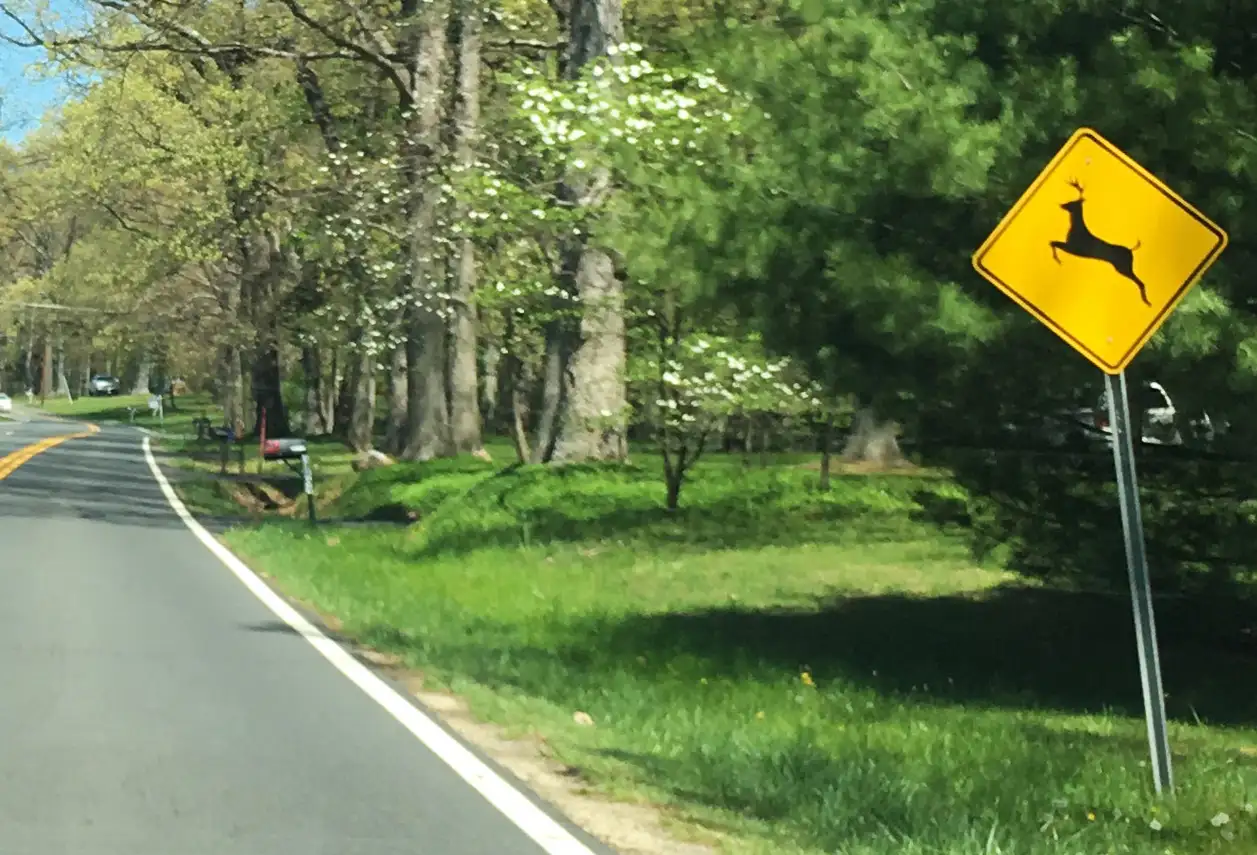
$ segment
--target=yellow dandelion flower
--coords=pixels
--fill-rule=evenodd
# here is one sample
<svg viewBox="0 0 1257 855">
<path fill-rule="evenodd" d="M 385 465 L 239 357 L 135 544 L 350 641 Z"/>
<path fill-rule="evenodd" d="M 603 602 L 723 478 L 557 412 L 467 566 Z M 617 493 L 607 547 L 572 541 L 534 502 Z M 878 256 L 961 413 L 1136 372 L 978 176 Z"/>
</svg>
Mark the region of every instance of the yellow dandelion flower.
<svg viewBox="0 0 1257 855">
<path fill-rule="evenodd" d="M 801 675 L 801 680 L 804 685 L 811 687 L 815 687 L 815 683 L 810 673 L 805 671 Z"/>
</svg>

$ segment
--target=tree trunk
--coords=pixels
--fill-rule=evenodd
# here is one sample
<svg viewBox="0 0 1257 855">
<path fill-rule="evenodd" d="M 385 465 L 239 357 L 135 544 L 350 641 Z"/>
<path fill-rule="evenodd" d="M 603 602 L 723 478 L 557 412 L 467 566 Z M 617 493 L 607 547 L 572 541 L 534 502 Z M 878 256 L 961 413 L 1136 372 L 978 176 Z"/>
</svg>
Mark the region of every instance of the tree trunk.
<svg viewBox="0 0 1257 855">
<path fill-rule="evenodd" d="M 264 415 L 267 434 L 272 437 L 288 437 L 292 431 L 282 393 L 281 357 L 277 341 L 265 339 L 259 343 L 255 353 L 252 374 L 252 388 L 255 404 L 255 431 L 259 430 Z"/>
<path fill-rule="evenodd" d="M 551 321 L 546 328 L 546 350 L 544 359 L 541 409 L 529 461 L 535 463 L 549 462 L 554 453 L 560 412 L 564 404 L 566 388 L 565 375 L 567 359 L 566 330 L 562 321 Z"/>
<path fill-rule="evenodd" d="M 72 397 L 68 379 L 66 375 L 66 359 L 64 342 L 58 338 L 56 349 L 55 366 L 55 377 L 56 395 L 68 398 Z"/>
<path fill-rule="evenodd" d="M 454 298 L 450 320 L 450 403 L 451 435 L 454 453 L 466 453 L 478 451 L 483 447 L 477 371 L 477 337 L 473 293 L 476 271 L 473 245 L 469 238 L 461 243 L 455 282 Z"/>
<path fill-rule="evenodd" d="M 244 386 L 243 369 L 240 349 L 233 343 L 227 343 L 222 348 L 220 354 L 220 370 L 222 374 L 221 384 L 225 424 L 236 432 L 237 438 L 244 433 Z"/>
<path fill-rule="evenodd" d="M 285 251 L 284 236 L 278 228 L 271 228 L 250 242 L 254 260 L 250 285 L 251 306 L 254 334 L 253 369 L 251 373 L 252 389 L 256 407 L 256 424 L 260 427 L 264 412 L 267 435 L 277 437 L 291 436 L 291 426 L 283 394 L 282 335 L 278 302 L 283 284 L 292 282 L 299 273 L 300 263 L 294 254 Z"/>
<path fill-rule="evenodd" d="M 34 370 L 35 362 L 35 335 L 32 327 L 27 340 L 27 345 L 25 349 L 24 362 L 24 373 L 26 390 L 31 391 L 35 390 L 35 374 Z"/>
<path fill-rule="evenodd" d="M 499 403 L 503 391 L 500 384 L 499 369 L 501 362 L 501 344 L 496 341 L 482 342 L 483 362 L 483 369 L 481 373 L 481 403 L 482 423 L 491 434 L 496 432 L 499 427 L 498 423 Z"/>
<path fill-rule="evenodd" d="M 419 30 L 414 49 L 415 78 L 402 143 L 408 155 L 406 163 L 409 253 L 410 303 L 407 313 L 407 373 L 408 417 L 403 459 L 426 460 L 448 455 L 451 449 L 445 367 L 446 329 L 440 314 L 440 293 L 444 284 L 442 248 L 436 237 L 436 215 L 440 192 L 435 172 L 439 161 L 441 100 L 449 8 L 448 0 L 429 0 L 419 9 Z"/>
<path fill-rule="evenodd" d="M 508 398 L 511 423 L 511 434 L 519 463 L 528 463 L 532 458 L 532 451 L 529 446 L 527 426 L 529 414 L 527 390 L 530 384 L 526 366 L 512 348 L 505 357 L 504 379 Z M 508 314 L 505 341 L 513 342 L 513 322 Z"/>
<path fill-rule="evenodd" d="M 623 460 L 627 452 L 625 432 L 626 382 L 626 341 L 623 287 L 616 276 L 610 256 L 601 250 L 587 245 L 581 248 L 576 276 L 576 288 L 582 307 L 578 344 L 569 363 L 571 385 L 553 457 L 555 461 Z"/>
<path fill-rule="evenodd" d="M 468 236 L 458 244 L 450 316 L 450 374 L 449 378 L 451 434 L 454 453 L 478 452 L 483 446 L 478 394 L 477 361 L 477 334 L 474 301 L 477 273 L 474 245 Z M 480 0 L 458 0 L 454 30 L 456 50 L 456 94 L 453 120 L 455 160 L 460 168 L 474 167 L 480 112 L 481 44 L 482 12 Z"/>
<path fill-rule="evenodd" d="M 325 433 L 335 433 L 336 427 L 335 417 L 339 384 L 339 378 L 341 362 L 339 348 L 333 348 L 331 355 L 331 364 L 325 376 L 318 378 L 321 387 L 322 421 Z"/>
<path fill-rule="evenodd" d="M 147 395 L 150 391 L 152 368 L 152 359 L 149 351 L 145 350 L 140 353 L 137 363 L 137 372 L 131 392 L 132 395 Z"/>
<path fill-rule="evenodd" d="M 219 352 L 220 391 L 224 416 L 224 425 L 235 431 L 238 438 L 244 432 L 244 384 L 242 358 L 239 342 L 239 331 L 241 292 L 241 284 L 229 280 L 221 284 L 220 303 L 227 326 Z"/>
<path fill-rule="evenodd" d="M 352 449 L 359 452 L 370 450 L 373 446 L 374 436 L 376 389 L 376 356 L 365 346 L 359 350 L 356 368 L 354 372 L 355 386 L 353 392 L 347 436 L 347 442 Z"/>
<path fill-rule="evenodd" d="M 449 416 L 444 379 L 445 329 L 441 319 L 433 312 L 423 308 L 413 310 L 406 347 L 407 365 L 407 409 L 406 442 L 401 456 L 405 459 L 425 461 L 448 455 L 450 447 L 449 430 Z"/>
<path fill-rule="evenodd" d="M 576 292 L 582 308 L 579 332 L 567 371 L 571 386 L 563 412 L 553 456 L 554 461 L 619 460 L 626 458 L 626 349 L 623 284 L 619 281 L 611 256 L 603 249 L 589 242 L 585 232 L 568 251 L 564 269 L 570 280 L 564 284 Z M 576 79 L 588 63 L 607 54 L 608 47 L 623 41 L 621 0 L 572 0 L 570 5 L 569 48 L 565 71 L 569 78 Z M 561 192 L 576 205 L 589 211 L 598 207 L 611 181 L 607 169 L 600 166 L 583 175 L 579 170 L 568 175 Z"/>
<path fill-rule="evenodd" d="M 896 423 L 879 421 L 870 409 L 862 409 L 856 414 L 852 431 L 842 453 L 843 459 L 849 462 L 870 463 L 879 466 L 887 466 L 902 462 L 903 456 L 900 450 L 897 438 L 899 427 Z"/>
<path fill-rule="evenodd" d="M 828 492 L 831 488 L 831 469 L 832 455 L 831 451 L 834 420 L 833 415 L 828 415 L 821 424 L 819 440 L 821 455 L 819 489 Z"/>
<path fill-rule="evenodd" d="M 407 373 L 407 352 L 404 346 L 392 348 L 387 375 L 387 394 L 388 408 L 385 439 L 385 452 L 396 456 L 403 451 L 407 427 L 408 394 Z"/>
<path fill-rule="evenodd" d="M 321 355 L 318 346 L 311 344 L 303 344 L 301 348 L 301 362 L 304 390 L 303 420 L 305 433 L 309 436 L 318 436 L 328 432 L 327 427 L 323 422 L 322 379 Z"/>
<path fill-rule="evenodd" d="M 345 355 L 341 375 L 338 380 L 337 394 L 333 422 L 333 432 L 339 437 L 346 437 L 349 432 L 355 406 L 355 398 L 360 388 L 358 375 L 362 364 L 359 353 L 364 344 L 361 339 L 361 332 L 356 330 L 352 335 L 352 345 Z"/>
</svg>

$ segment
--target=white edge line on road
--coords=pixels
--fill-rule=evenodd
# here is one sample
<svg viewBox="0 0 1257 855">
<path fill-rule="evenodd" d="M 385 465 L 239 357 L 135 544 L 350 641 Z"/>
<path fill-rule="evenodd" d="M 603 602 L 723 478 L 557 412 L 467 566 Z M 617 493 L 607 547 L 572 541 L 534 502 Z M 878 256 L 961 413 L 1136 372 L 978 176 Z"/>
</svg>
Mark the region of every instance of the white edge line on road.
<svg viewBox="0 0 1257 855">
<path fill-rule="evenodd" d="M 549 855 L 595 855 L 591 850 L 420 710 L 287 603 L 252 570 L 222 544 L 192 516 L 162 472 L 152 452 L 150 438 L 145 436 L 142 445 L 148 467 L 172 509 L 194 536 L 208 549 L 274 614 L 304 638 L 339 671 L 388 712 L 414 736 Z"/>
</svg>

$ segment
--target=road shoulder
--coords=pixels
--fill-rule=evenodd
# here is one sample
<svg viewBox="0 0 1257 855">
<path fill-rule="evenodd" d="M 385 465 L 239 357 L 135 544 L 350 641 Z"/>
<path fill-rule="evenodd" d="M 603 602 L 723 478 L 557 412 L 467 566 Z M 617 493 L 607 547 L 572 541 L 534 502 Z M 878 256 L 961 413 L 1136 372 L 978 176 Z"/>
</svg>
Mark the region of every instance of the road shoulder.
<svg viewBox="0 0 1257 855">
<path fill-rule="evenodd" d="M 391 693 L 438 726 L 449 737 L 486 764 L 488 773 L 501 776 L 503 786 L 514 790 L 530 803 L 526 807 L 507 794 L 504 799 L 525 816 L 522 823 L 491 796 L 489 802 L 555 855 L 582 855 L 609 851 L 598 844 L 609 846 L 620 855 L 653 855 L 664 851 L 674 855 L 710 855 L 716 851 L 708 845 L 682 841 L 668 831 L 667 815 L 655 806 L 611 801 L 590 794 L 574 769 L 554 758 L 543 738 L 511 739 L 501 727 L 477 719 L 466 701 L 453 693 L 426 690 L 421 672 L 403 667 L 397 658 L 366 647 L 342 636 L 339 621 L 288 595 L 268 574 L 251 569 L 185 508 L 166 470 L 153 452 L 153 433 L 139 430 L 149 466 L 172 507 L 199 540 L 202 532 L 219 548 L 210 547 L 238 577 L 242 567 L 273 595 L 300 616 L 296 628 L 329 660 L 328 649 L 300 625 L 302 621 L 386 686 Z M 398 710 L 367 691 L 396 718 Z M 563 825 L 573 825 L 580 831 L 569 840 L 562 839 L 571 833 Z M 475 786 L 464 769 L 452 768 Z M 503 795 L 503 788 L 490 784 L 493 793 Z M 559 827 L 545 828 L 548 819 Z M 588 845 L 577 838 L 589 835 Z M 431 750 L 434 746 L 419 736 Z"/>
</svg>

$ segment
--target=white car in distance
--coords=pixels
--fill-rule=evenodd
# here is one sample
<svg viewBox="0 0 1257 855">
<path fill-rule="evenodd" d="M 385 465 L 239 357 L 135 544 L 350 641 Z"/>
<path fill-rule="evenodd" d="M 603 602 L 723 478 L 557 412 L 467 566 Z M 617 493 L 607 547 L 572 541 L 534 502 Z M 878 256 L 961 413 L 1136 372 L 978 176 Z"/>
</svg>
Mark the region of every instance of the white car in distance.
<svg viewBox="0 0 1257 855">
<path fill-rule="evenodd" d="M 13 409 L 12 399 L 7 394 L 0 392 L 0 414 L 11 414 Z"/>
</svg>

